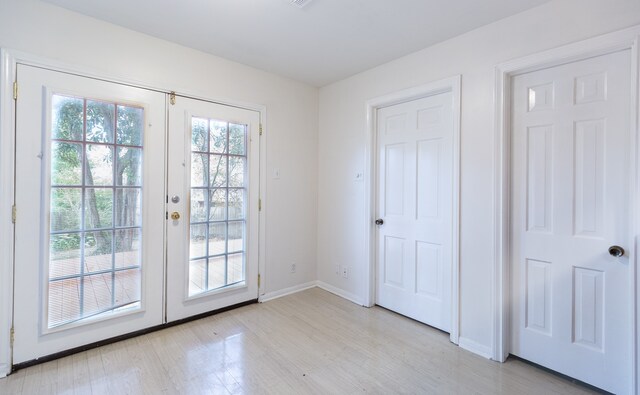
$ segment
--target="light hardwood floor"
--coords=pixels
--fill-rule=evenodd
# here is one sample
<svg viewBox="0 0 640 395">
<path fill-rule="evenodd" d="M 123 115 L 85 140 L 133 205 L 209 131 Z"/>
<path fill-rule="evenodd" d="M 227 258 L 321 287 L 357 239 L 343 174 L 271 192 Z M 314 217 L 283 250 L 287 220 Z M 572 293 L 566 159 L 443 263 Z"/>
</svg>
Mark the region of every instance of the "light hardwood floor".
<svg viewBox="0 0 640 395">
<path fill-rule="evenodd" d="M 357 393 L 466 394 L 569 394 L 592 393 L 585 388 L 517 360 L 499 364 L 465 351 L 450 343 L 446 334 L 381 308 L 363 308 L 322 290 L 316 288 L 261 304 L 256 304 L 21 370 L 0 381 L 0 394 L 241 394 L 353 394 Z"/>
</svg>

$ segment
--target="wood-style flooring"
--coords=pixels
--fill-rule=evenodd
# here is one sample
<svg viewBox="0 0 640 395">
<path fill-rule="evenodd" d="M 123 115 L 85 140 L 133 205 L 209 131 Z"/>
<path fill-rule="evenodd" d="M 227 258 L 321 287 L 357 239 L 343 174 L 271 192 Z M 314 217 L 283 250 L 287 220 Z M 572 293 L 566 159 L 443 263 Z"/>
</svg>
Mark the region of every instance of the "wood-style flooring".
<svg viewBox="0 0 640 395">
<path fill-rule="evenodd" d="M 20 370 L 0 381 L 0 394 L 249 394 L 396 394 L 581 394 L 593 391 L 518 360 L 510 360 L 503 364 L 490 361 L 466 351 L 449 342 L 447 334 L 378 307 L 364 308 L 322 290 L 315 288 L 265 303 L 251 305 L 206 318 Z"/>
</svg>

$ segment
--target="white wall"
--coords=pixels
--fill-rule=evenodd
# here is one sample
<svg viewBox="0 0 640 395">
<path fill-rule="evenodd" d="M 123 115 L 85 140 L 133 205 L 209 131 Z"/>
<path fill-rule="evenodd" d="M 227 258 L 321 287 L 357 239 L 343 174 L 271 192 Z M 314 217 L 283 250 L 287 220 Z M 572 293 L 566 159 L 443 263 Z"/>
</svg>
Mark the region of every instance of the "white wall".
<svg viewBox="0 0 640 395">
<path fill-rule="evenodd" d="M 267 293 L 316 280 L 317 206 L 317 165 L 318 89 L 310 86 L 148 36 L 43 3 L 31 0 L 0 0 L 0 47 L 25 52 L 76 67 L 91 70 L 94 74 L 140 82 L 147 85 L 179 92 L 189 92 L 203 97 L 264 105 L 267 109 L 267 187 L 265 203 L 266 215 L 266 271 L 263 276 Z M 280 168 L 281 175 L 278 181 L 269 177 L 274 166 Z M 290 263 L 297 263 L 296 274 L 289 274 Z M 0 248 L 8 241 L 0 239 Z M 2 180 L 1 189 L 8 180 Z M 0 344 L 1 352 L 6 344 Z"/>
<path fill-rule="evenodd" d="M 178 91 L 188 91 L 202 96 L 263 105 L 267 106 L 267 169 L 280 168 L 282 177 L 278 180 L 267 177 L 266 211 L 267 217 L 267 266 L 266 291 L 270 292 L 316 279 L 316 239 L 318 90 L 314 87 L 145 35 L 40 2 L 29 0 L 1 0 L 0 5 L 0 47 L 19 50 L 79 67 L 85 67 L 97 74 L 142 82 L 148 85 Z M 290 262 L 298 263 L 296 275 L 289 275 Z"/>
<path fill-rule="evenodd" d="M 494 261 L 494 221 L 493 202 L 495 165 L 494 160 L 494 67 L 502 62 L 640 23 L 640 2 L 636 0 L 557 0 L 484 27 L 320 89 L 318 244 L 318 279 L 361 301 L 365 301 L 365 231 L 368 214 L 364 212 L 365 193 L 364 183 L 353 181 L 354 175 L 366 168 L 365 147 L 367 140 L 365 102 L 370 99 L 458 74 L 462 75 L 461 158 L 461 224 L 460 247 L 461 279 L 460 340 L 466 347 L 490 356 L 493 336 L 492 317 L 492 269 Z M 334 273 L 334 264 L 349 265 L 349 280 Z"/>
</svg>

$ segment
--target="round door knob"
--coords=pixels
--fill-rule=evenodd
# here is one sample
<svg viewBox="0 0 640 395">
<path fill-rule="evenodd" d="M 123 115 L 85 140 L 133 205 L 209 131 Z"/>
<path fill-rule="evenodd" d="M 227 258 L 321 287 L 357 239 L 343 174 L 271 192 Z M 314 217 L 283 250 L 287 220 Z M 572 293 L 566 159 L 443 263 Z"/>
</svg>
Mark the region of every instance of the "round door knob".
<svg viewBox="0 0 640 395">
<path fill-rule="evenodd" d="M 174 220 L 179 220 L 180 218 L 180 214 L 177 212 L 172 212 L 171 214 L 171 218 Z"/>
<path fill-rule="evenodd" d="M 376 225 L 383 225 L 384 223 L 383 219 L 376 219 L 375 222 Z"/>
<path fill-rule="evenodd" d="M 616 257 L 622 257 L 625 253 L 625 249 L 619 246 L 615 245 L 610 247 L 609 247 L 608 251 L 611 256 Z"/>
</svg>

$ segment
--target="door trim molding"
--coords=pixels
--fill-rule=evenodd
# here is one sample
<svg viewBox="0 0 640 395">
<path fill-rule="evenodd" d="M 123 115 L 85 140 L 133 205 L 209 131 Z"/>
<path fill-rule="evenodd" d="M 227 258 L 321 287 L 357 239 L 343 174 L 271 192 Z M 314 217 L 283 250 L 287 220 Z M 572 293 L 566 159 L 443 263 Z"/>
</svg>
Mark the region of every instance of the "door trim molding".
<svg viewBox="0 0 640 395">
<path fill-rule="evenodd" d="M 266 194 L 267 182 L 266 155 L 268 128 L 266 106 L 221 97 L 203 96 L 203 92 L 181 87 L 162 87 L 161 82 L 149 83 L 109 74 L 109 73 L 75 65 L 8 48 L 0 48 L 0 187 L 0 240 L 10 240 L 7 246 L 4 242 L 0 249 L 0 379 L 11 373 L 12 363 L 12 349 L 10 345 L 10 332 L 13 322 L 14 228 L 11 218 L 11 207 L 14 203 L 15 173 L 15 102 L 13 98 L 13 83 L 16 79 L 17 64 L 23 64 L 129 86 L 169 94 L 176 90 L 176 95 L 228 106 L 237 107 L 258 112 L 263 130 L 260 142 L 259 194 L 262 200 L 262 209 L 259 213 L 259 225 L 258 270 L 262 277 L 256 298 L 265 293 L 266 275 Z"/>
<path fill-rule="evenodd" d="M 4 49 L 0 49 L 0 86 L 5 88 L 0 89 L 0 238 L 3 242 L 0 251 L 0 378 L 9 374 L 11 370 L 12 350 L 10 346 L 10 335 L 13 319 L 13 282 L 14 228 L 11 218 L 11 208 L 14 202 L 14 177 L 15 109 L 12 86 L 15 76 L 16 62 L 14 57 Z"/>
<path fill-rule="evenodd" d="M 636 202 L 631 209 L 631 226 L 632 244 L 630 250 L 630 274 L 629 284 L 632 296 L 630 313 L 632 326 L 631 330 L 632 360 L 629 388 L 638 391 L 638 377 L 640 373 L 638 359 L 640 336 L 637 332 L 638 324 L 638 307 L 640 303 L 638 288 L 640 281 L 640 274 L 637 269 L 638 238 L 640 222 L 637 217 L 640 209 L 640 173 L 638 167 L 638 153 L 640 153 L 638 130 L 638 78 L 640 25 L 627 29 L 599 36 L 497 65 L 495 69 L 495 114 L 494 199 L 494 258 L 492 295 L 493 311 L 493 326 L 492 359 L 502 362 L 508 357 L 510 349 L 510 241 L 509 237 L 510 219 L 510 202 L 511 132 L 510 128 L 511 108 L 511 87 L 510 80 L 513 76 L 624 50 L 631 50 L 631 118 L 630 122 L 631 162 L 633 169 L 631 173 L 631 202 Z"/>
<path fill-rule="evenodd" d="M 364 254 L 367 264 L 365 268 L 365 281 L 364 294 L 362 298 L 365 306 L 370 307 L 375 304 L 376 272 L 376 246 L 374 221 L 376 214 L 377 168 L 376 155 L 376 112 L 379 108 L 443 93 L 451 92 L 453 97 L 452 109 L 453 113 L 453 136 L 452 143 L 453 149 L 452 164 L 453 186 L 452 262 L 452 275 L 451 300 L 452 316 L 450 340 L 457 345 L 459 341 L 459 246 L 460 234 L 459 230 L 460 206 L 460 127 L 461 105 L 461 74 L 448 78 L 371 99 L 366 102 L 366 112 L 367 134 L 365 153 L 365 174 L 369 174 L 365 179 L 365 218 L 364 225 L 365 237 Z"/>
</svg>

